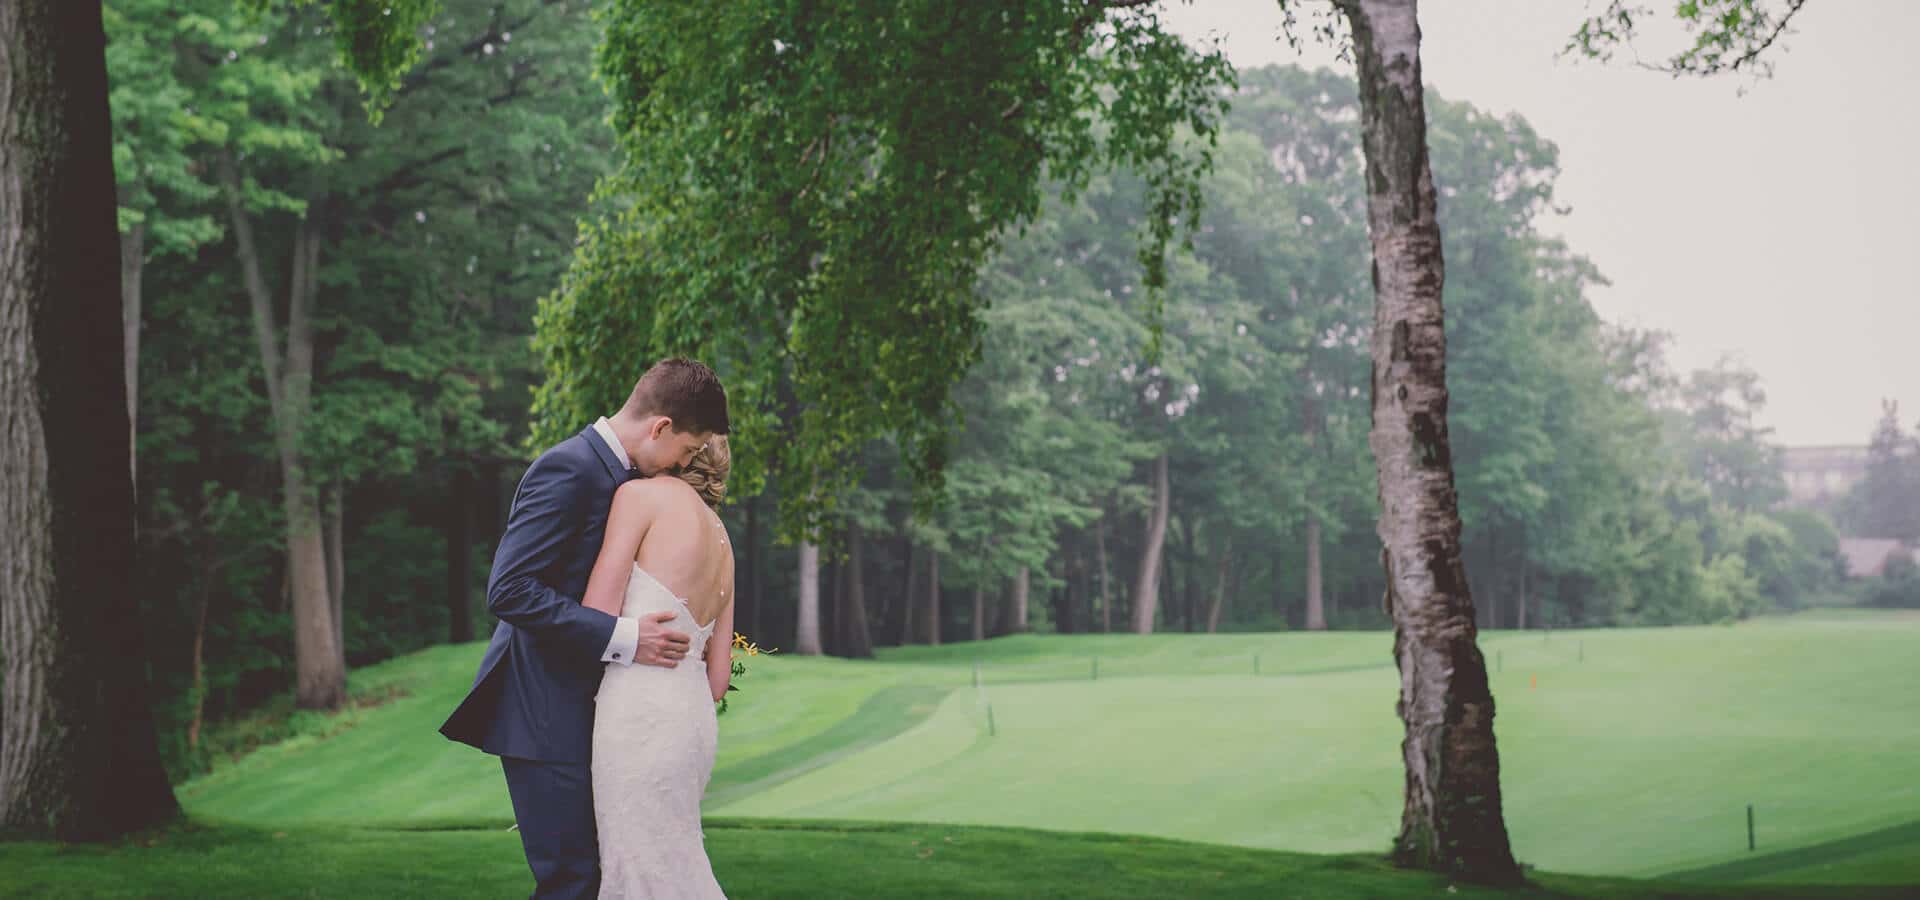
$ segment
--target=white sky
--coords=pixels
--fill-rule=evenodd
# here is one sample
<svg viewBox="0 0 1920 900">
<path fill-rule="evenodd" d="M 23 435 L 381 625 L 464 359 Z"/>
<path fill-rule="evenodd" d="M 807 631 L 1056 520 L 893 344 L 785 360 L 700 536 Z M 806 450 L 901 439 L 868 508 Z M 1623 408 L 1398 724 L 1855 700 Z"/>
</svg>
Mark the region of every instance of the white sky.
<svg viewBox="0 0 1920 900">
<path fill-rule="evenodd" d="M 1683 372 L 1730 353 L 1758 372 L 1769 395 L 1764 421 L 1783 444 L 1864 444 L 1880 414 L 1880 398 L 1897 398 L 1908 430 L 1920 417 L 1920 281 L 1899 281 L 1897 265 L 1920 247 L 1920 59 L 1911 42 L 1920 31 L 1920 3 L 1913 0 L 1812 0 L 1796 18 L 1771 80 L 1756 82 L 1743 76 L 1678 81 L 1628 65 L 1555 59 L 1594 0 L 1429 0 L 1421 5 L 1423 71 L 1431 90 L 1496 113 L 1518 112 L 1561 150 L 1557 200 L 1571 212 L 1543 224 L 1597 264 L 1613 285 L 1594 291 L 1592 302 L 1607 320 L 1671 332 L 1671 363 Z M 1162 20 L 1192 40 L 1218 35 L 1236 67 L 1286 62 L 1351 68 L 1324 49 L 1307 47 L 1304 58 L 1277 39 L 1279 18 L 1274 0 L 1199 0 L 1167 5 Z M 1659 59 L 1680 35 L 1670 26 L 1640 46 L 1645 59 Z M 1645 0 L 1665 18 L 1672 0 Z"/>
</svg>

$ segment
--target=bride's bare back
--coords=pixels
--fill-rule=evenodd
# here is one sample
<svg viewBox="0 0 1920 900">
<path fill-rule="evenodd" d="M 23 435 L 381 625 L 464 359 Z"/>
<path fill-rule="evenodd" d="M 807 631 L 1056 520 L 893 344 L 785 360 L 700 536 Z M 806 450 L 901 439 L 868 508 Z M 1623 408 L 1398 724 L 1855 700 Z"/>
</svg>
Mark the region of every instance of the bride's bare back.
<svg viewBox="0 0 1920 900">
<path fill-rule="evenodd" d="M 716 701 L 724 694 L 730 680 L 729 645 L 732 639 L 733 557 L 724 528 L 696 489 L 678 477 L 660 476 L 629 481 L 618 487 L 608 516 L 606 535 L 583 598 L 584 606 L 621 617 L 627 588 L 636 564 L 677 599 L 684 599 L 689 614 L 702 631 L 711 631 L 703 652 Z M 648 626 L 662 645 L 659 665 L 671 666 L 690 654 L 689 635 L 671 626 L 662 630 L 659 625 L 678 613 L 655 613 L 642 617 L 641 642 L 648 641 Z"/>
<path fill-rule="evenodd" d="M 645 502 L 637 504 L 648 518 L 634 561 L 687 604 L 698 623 L 702 625 L 715 621 L 733 600 L 734 560 L 726 530 L 720 520 L 688 483 L 674 476 L 662 475 L 627 483 L 621 490 L 642 492 Z"/>
</svg>

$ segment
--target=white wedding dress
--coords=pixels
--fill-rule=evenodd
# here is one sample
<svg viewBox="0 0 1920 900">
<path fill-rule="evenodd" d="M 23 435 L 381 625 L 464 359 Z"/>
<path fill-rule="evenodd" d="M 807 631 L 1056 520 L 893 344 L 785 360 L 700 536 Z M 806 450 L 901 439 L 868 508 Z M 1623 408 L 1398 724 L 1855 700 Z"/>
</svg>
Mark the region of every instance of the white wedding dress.
<svg viewBox="0 0 1920 900">
<path fill-rule="evenodd" d="M 596 698 L 591 771 L 601 870 L 600 898 L 724 898 L 704 847 L 700 804 L 714 766 L 718 725 L 704 660 L 705 647 L 716 623 L 698 626 L 688 605 L 637 564 L 633 566 L 623 604 L 623 618 L 671 610 L 678 616 L 666 624 L 690 634 L 692 649 L 673 669 L 639 663 L 607 667 Z"/>
</svg>

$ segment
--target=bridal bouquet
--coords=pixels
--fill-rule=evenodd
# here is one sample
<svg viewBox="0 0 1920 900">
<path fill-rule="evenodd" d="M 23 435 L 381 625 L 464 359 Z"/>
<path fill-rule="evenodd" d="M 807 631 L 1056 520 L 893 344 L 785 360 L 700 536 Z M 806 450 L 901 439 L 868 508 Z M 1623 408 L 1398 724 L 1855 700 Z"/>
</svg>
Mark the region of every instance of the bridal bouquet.
<svg viewBox="0 0 1920 900">
<path fill-rule="evenodd" d="M 774 648 L 762 649 L 739 632 L 735 632 L 730 649 L 731 672 L 732 678 L 728 686 L 728 692 L 740 690 L 737 681 L 748 672 L 743 658 L 778 652 Z M 718 704 L 717 714 L 724 714 L 728 707 L 727 698 L 723 697 Z"/>
</svg>

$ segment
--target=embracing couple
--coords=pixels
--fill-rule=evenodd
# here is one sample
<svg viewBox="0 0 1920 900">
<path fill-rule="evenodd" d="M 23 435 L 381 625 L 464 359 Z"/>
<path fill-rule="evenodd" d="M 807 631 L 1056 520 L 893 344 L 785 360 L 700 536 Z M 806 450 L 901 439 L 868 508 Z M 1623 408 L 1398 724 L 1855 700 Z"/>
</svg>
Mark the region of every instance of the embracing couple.
<svg viewBox="0 0 1920 900">
<path fill-rule="evenodd" d="M 500 757 L 537 898 L 723 897 L 704 848 L 699 806 L 714 764 L 717 730 L 715 704 L 726 692 L 731 674 L 734 562 L 726 531 L 714 510 L 724 495 L 729 466 L 727 396 L 713 371 L 698 362 L 668 358 L 643 374 L 623 408 L 542 454 L 527 470 L 517 489 L 488 583 L 488 608 L 499 620 L 470 692 L 440 730 L 444 735 Z"/>
</svg>

